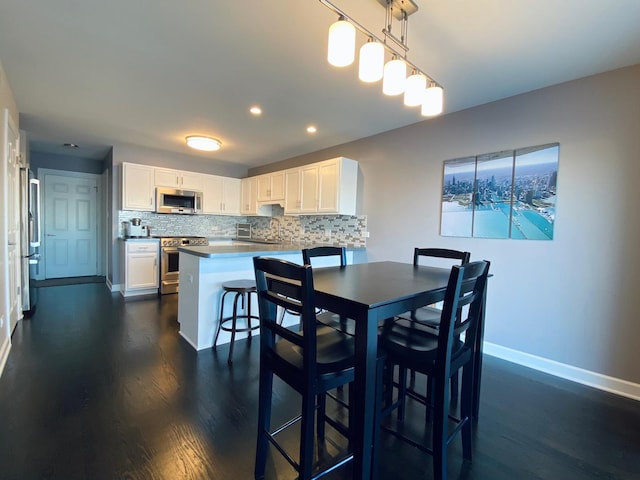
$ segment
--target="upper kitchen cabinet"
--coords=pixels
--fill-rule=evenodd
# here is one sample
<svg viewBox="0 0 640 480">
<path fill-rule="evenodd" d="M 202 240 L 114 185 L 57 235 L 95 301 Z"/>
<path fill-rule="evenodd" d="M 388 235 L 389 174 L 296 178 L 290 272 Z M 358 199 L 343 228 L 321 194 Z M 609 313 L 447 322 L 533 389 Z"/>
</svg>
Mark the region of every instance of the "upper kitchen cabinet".
<svg viewBox="0 0 640 480">
<path fill-rule="evenodd" d="M 162 168 L 155 168 L 154 177 L 155 186 L 169 187 L 173 187 L 186 190 L 203 191 L 203 175 L 198 173 L 185 171 Z"/>
<path fill-rule="evenodd" d="M 275 203 L 284 201 L 285 195 L 285 172 L 283 171 L 262 175 L 257 177 L 257 198 L 258 202 L 271 202 Z"/>
<path fill-rule="evenodd" d="M 241 197 L 241 180 L 233 178 L 211 175 L 202 175 L 203 181 L 203 208 L 202 213 L 207 214 L 232 215 L 240 215 Z"/>
<path fill-rule="evenodd" d="M 241 180 L 241 206 L 240 211 L 241 215 L 256 216 L 270 216 L 272 212 L 271 206 L 260 206 L 258 200 L 258 177 L 248 177 Z"/>
<path fill-rule="evenodd" d="M 329 214 L 356 215 L 358 162 L 342 157 L 324 161 L 285 171 L 285 178 L 286 196 L 284 213 L 301 215 L 308 214 Z"/>
<path fill-rule="evenodd" d="M 128 163 L 122 163 L 122 210 L 154 211 L 154 167 Z"/>
</svg>

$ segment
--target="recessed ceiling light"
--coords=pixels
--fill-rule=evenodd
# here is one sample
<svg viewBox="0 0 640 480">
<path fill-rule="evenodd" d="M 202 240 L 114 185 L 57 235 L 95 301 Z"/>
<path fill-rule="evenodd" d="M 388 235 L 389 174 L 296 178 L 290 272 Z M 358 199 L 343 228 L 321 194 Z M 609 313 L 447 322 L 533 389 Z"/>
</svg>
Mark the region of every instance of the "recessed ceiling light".
<svg viewBox="0 0 640 480">
<path fill-rule="evenodd" d="M 79 148 L 79 145 L 72 143 L 64 143 L 63 146 L 67 148 Z"/>
<path fill-rule="evenodd" d="M 315 126 L 311 125 L 307 127 L 306 131 L 309 133 L 315 133 L 317 132 L 317 128 Z"/>
<path fill-rule="evenodd" d="M 262 113 L 262 109 L 259 106 L 255 105 L 254 105 L 249 110 L 251 114 L 256 115 L 256 116 L 261 114 Z"/>
<path fill-rule="evenodd" d="M 189 147 L 199 150 L 206 151 L 216 151 L 221 148 L 221 144 L 220 140 L 211 137 L 205 136 L 186 136 L 186 142 Z"/>
</svg>

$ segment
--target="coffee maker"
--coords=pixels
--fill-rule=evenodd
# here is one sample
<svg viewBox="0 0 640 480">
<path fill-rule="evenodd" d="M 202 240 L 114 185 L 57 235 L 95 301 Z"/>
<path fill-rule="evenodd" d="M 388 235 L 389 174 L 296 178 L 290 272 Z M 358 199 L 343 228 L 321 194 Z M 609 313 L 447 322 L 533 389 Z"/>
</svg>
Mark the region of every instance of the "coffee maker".
<svg viewBox="0 0 640 480">
<path fill-rule="evenodd" d="M 148 237 L 148 230 L 146 225 L 141 225 L 141 218 L 134 218 L 128 222 L 124 221 L 124 231 L 126 237 Z"/>
</svg>

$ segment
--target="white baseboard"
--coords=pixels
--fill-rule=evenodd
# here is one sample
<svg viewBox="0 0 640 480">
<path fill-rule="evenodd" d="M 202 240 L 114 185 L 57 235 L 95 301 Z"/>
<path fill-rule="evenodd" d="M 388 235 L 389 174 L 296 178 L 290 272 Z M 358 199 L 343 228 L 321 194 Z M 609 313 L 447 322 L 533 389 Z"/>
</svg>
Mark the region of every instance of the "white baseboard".
<svg viewBox="0 0 640 480">
<path fill-rule="evenodd" d="M 636 400 L 640 400 L 640 384 L 635 383 L 601 374 L 551 360 L 484 341 L 484 353 L 496 357 L 543 372 L 562 378 L 612 393 Z"/>
<path fill-rule="evenodd" d="M 10 337 L 6 337 L 4 342 L 2 346 L 0 346 L 0 377 L 2 374 L 5 366 L 8 359 L 9 353 L 11 349 L 11 344 Z"/>
<path fill-rule="evenodd" d="M 119 292 L 122 290 L 120 284 L 112 284 L 110 280 L 108 278 L 106 282 L 107 286 L 111 292 Z"/>
</svg>

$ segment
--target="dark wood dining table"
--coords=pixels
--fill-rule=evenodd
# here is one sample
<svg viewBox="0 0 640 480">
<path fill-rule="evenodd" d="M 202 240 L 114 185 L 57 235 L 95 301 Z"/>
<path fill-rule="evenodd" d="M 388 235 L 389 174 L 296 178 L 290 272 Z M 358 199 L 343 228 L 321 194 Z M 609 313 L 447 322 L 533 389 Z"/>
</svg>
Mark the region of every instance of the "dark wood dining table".
<svg viewBox="0 0 640 480">
<path fill-rule="evenodd" d="M 355 320 L 355 398 L 349 400 L 354 413 L 353 437 L 351 441 L 353 448 L 353 479 L 369 480 L 377 477 L 377 459 L 372 458 L 372 448 L 375 434 L 374 427 L 378 323 L 384 319 L 443 300 L 451 269 L 424 266 L 388 261 L 347 265 L 346 267 L 333 267 L 317 268 L 313 270 L 314 287 L 317 306 Z"/>
</svg>

